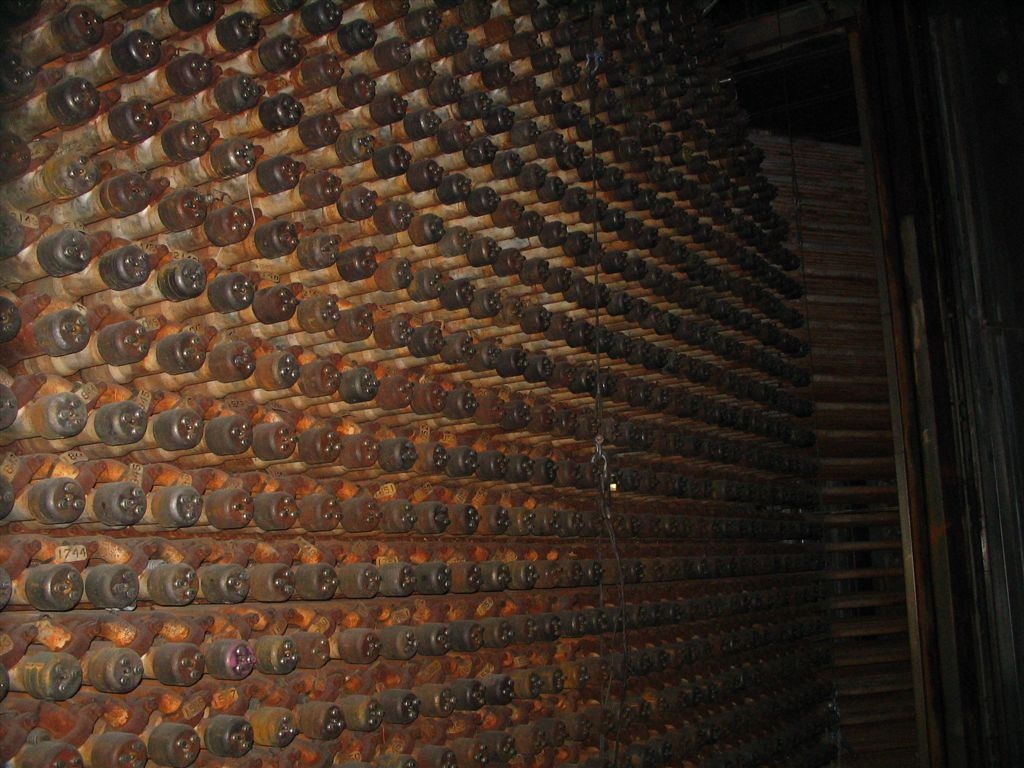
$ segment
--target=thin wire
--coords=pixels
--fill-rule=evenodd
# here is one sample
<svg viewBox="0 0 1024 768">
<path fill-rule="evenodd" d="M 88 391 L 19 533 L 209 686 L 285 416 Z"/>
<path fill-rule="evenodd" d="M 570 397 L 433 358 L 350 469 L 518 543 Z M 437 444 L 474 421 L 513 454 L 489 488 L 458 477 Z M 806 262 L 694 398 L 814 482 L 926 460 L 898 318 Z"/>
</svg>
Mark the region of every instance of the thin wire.
<svg viewBox="0 0 1024 768">
<path fill-rule="evenodd" d="M 593 274 L 594 278 L 594 361 L 596 389 L 595 394 L 595 416 L 597 420 L 598 433 L 595 437 L 595 460 L 604 457 L 603 446 L 603 437 L 600 432 L 600 427 L 603 416 L 603 401 L 601 381 L 601 359 L 600 336 L 601 325 L 600 312 L 600 283 L 599 260 L 595 257 L 598 250 L 598 219 L 597 215 L 598 197 L 598 183 L 596 169 L 596 136 L 598 121 L 596 115 L 596 75 L 602 56 L 595 50 L 588 54 L 588 69 L 595 80 L 595 84 L 591 96 L 590 111 L 591 133 L 590 139 L 591 171 L 591 195 L 593 207 L 592 238 L 591 248 L 594 252 Z M 605 456 L 605 470 L 607 460 Z"/>
<path fill-rule="evenodd" d="M 624 718 L 621 709 L 627 691 L 629 673 L 628 660 L 629 655 L 625 609 L 626 604 L 623 567 L 616 536 L 610 513 L 610 504 L 606 498 L 604 505 L 607 512 L 603 517 L 616 564 L 619 602 L 619 617 L 621 621 L 622 656 L 621 685 L 619 692 L 618 711 L 616 712 L 615 745 L 613 761 L 614 766 L 618 766 L 618 758 L 621 741 L 621 724 Z M 604 497 L 606 493 L 610 493 L 607 482 L 607 474 L 605 474 L 599 492 L 599 496 Z"/>
<path fill-rule="evenodd" d="M 252 217 L 253 226 L 255 227 L 256 217 L 250 185 L 250 172 L 245 174 L 246 189 Z"/>
<path fill-rule="evenodd" d="M 603 417 L 600 334 L 601 329 L 600 306 L 601 287 L 599 261 L 595 256 L 593 267 L 594 295 L 594 340 L 595 414 L 597 433 L 594 438 L 594 454 L 592 459 L 597 481 L 597 509 L 606 529 L 616 566 L 619 604 L 617 618 L 621 625 L 622 650 L 621 683 L 619 690 L 618 710 L 615 714 L 614 750 L 612 764 L 617 767 L 621 742 L 622 705 L 628 684 L 628 642 L 625 609 L 626 600 L 621 556 L 611 516 L 608 458 L 604 450 L 601 429 Z M 597 88 L 596 79 L 603 55 L 596 47 L 598 37 L 596 31 L 597 15 L 593 14 L 591 22 L 595 49 L 588 54 L 588 76 L 595 80 L 590 102 L 591 143 L 590 148 L 591 161 L 592 245 L 596 255 L 598 247 L 598 175 L 596 171 L 596 135 L 598 128 L 596 109 Z M 613 679 L 610 675 L 602 695 L 602 706 L 606 709 L 611 696 Z M 607 756 L 607 745 L 603 733 L 599 745 L 603 756 Z M 603 589 L 599 589 L 599 597 L 603 606 Z"/>
<path fill-rule="evenodd" d="M 835 727 L 832 741 L 835 751 L 835 768 L 841 768 L 843 740 L 839 723 L 841 719 L 841 712 L 840 708 L 838 687 L 833 687 L 833 695 L 830 704 L 835 716 Z"/>
</svg>

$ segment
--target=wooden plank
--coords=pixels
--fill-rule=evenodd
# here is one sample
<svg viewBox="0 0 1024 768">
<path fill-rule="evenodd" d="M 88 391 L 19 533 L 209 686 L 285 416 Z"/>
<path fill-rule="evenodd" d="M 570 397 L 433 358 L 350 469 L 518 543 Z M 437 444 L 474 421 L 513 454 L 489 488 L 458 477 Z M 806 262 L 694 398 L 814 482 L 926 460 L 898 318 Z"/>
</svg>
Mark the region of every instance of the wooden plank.
<svg viewBox="0 0 1024 768">
<path fill-rule="evenodd" d="M 895 476 L 892 459 L 887 457 L 863 459 L 834 459 L 820 462 L 820 468 L 817 474 L 818 479 L 824 481 L 835 481 L 861 479 L 866 479 L 875 481 L 888 480 L 895 482 Z"/>
<path fill-rule="evenodd" d="M 887 635 L 903 635 L 907 633 L 908 626 L 906 617 L 887 619 L 871 619 L 841 620 L 833 621 L 831 632 L 832 638 L 870 637 L 874 638 Z"/>
<path fill-rule="evenodd" d="M 905 604 L 905 595 L 901 592 L 870 592 L 864 595 L 855 595 L 831 598 L 828 603 L 833 610 L 901 605 Z"/>
<path fill-rule="evenodd" d="M 913 687 L 912 678 L 907 674 L 888 674 L 868 675 L 862 674 L 854 678 L 840 681 L 839 688 L 841 695 L 856 696 L 881 692 L 898 692 L 911 691 Z"/>
<path fill-rule="evenodd" d="M 885 642 L 866 643 L 858 642 L 847 646 L 839 645 L 833 645 L 833 667 L 862 667 L 874 664 L 909 662 L 910 656 L 909 642 L 903 642 L 895 643 L 891 641 Z"/>
<path fill-rule="evenodd" d="M 826 552 L 870 551 L 887 550 L 899 550 L 902 542 L 898 539 L 886 539 L 888 540 L 873 541 L 827 542 L 823 545 Z"/>
<path fill-rule="evenodd" d="M 815 412 L 808 422 L 816 429 L 837 429 L 858 427 L 871 430 L 888 430 L 891 423 L 891 412 L 887 403 L 835 402 L 816 402 Z"/>
<path fill-rule="evenodd" d="M 898 510 L 872 510 L 863 512 L 827 512 L 819 516 L 819 521 L 822 525 L 830 527 L 847 526 L 899 526 Z"/>
<path fill-rule="evenodd" d="M 827 577 L 833 580 L 854 579 L 885 578 L 902 578 L 903 574 L 902 568 L 888 568 L 866 567 L 858 569 L 831 570 L 827 573 Z"/>
<path fill-rule="evenodd" d="M 885 486 L 864 486 L 830 487 L 822 490 L 820 496 L 823 503 L 829 504 L 871 503 L 888 504 L 895 504 L 898 500 L 897 489 L 893 486 L 883 485 Z"/>
</svg>

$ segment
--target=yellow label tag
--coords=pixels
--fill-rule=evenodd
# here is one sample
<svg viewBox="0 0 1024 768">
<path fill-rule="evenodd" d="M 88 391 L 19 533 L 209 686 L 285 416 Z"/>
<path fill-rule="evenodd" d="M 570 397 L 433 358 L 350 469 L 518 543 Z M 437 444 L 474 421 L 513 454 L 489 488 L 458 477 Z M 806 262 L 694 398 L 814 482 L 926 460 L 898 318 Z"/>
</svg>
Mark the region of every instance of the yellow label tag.
<svg viewBox="0 0 1024 768">
<path fill-rule="evenodd" d="M 374 500 L 385 500 L 395 498 L 398 489 L 394 483 L 384 483 L 373 495 Z"/>
<path fill-rule="evenodd" d="M 453 502 L 459 504 L 465 503 L 465 502 L 468 497 L 469 493 L 467 488 L 463 487 L 458 490 L 453 496 Z"/>
<path fill-rule="evenodd" d="M 0 384 L 7 386 L 13 385 L 14 378 L 7 370 L 0 368 Z"/>
<path fill-rule="evenodd" d="M 527 509 L 534 509 L 538 506 L 538 502 L 534 498 L 530 497 L 525 500 L 522 505 Z"/>
<path fill-rule="evenodd" d="M 0 632 L 0 655 L 4 655 L 13 650 L 14 646 L 13 640 L 11 638 L 6 632 Z"/>
<path fill-rule="evenodd" d="M 33 214 L 27 212 L 19 211 L 15 209 L 11 209 L 10 212 L 13 217 L 18 221 L 18 223 L 30 229 L 37 229 L 39 226 L 39 222 L 38 217 Z"/>
<path fill-rule="evenodd" d="M 222 710 L 232 705 L 238 698 L 238 691 L 234 688 L 221 689 L 214 694 L 210 704 L 213 709 Z"/>
<path fill-rule="evenodd" d="M 95 383 L 89 382 L 80 387 L 76 392 L 81 399 L 87 403 L 88 403 L 95 399 L 99 394 L 99 389 Z"/>
<path fill-rule="evenodd" d="M 500 506 L 507 507 L 511 506 L 512 499 L 511 494 L 507 491 L 501 493 L 499 502 Z"/>
<path fill-rule="evenodd" d="M 141 389 L 135 393 L 132 399 L 142 408 L 147 411 L 151 405 L 153 396 L 151 392 L 147 390 Z"/>
<path fill-rule="evenodd" d="M 137 322 L 147 332 L 152 332 L 156 330 L 160 327 L 160 322 L 159 318 L 151 316 L 144 316 L 146 317 L 139 318 Z"/>
<path fill-rule="evenodd" d="M 258 276 L 261 281 L 266 281 L 275 284 L 279 284 L 281 280 L 280 275 L 276 273 L 263 271 L 258 273 Z M 304 289 L 304 294 L 310 295 L 310 290 Z"/>
<path fill-rule="evenodd" d="M 392 612 L 391 617 L 394 624 L 405 624 L 411 617 L 411 611 L 407 608 L 402 608 Z"/>
<path fill-rule="evenodd" d="M 181 473 L 176 481 L 178 485 L 188 486 L 192 486 L 192 476 L 187 473 Z"/>
<path fill-rule="evenodd" d="M 434 680 L 441 671 L 441 665 L 439 661 L 435 660 L 432 661 L 423 668 L 423 679 L 428 680 Z"/>
<path fill-rule="evenodd" d="M 449 430 L 445 430 L 440 433 L 438 442 L 439 442 L 447 448 L 456 445 L 456 441 L 457 439 L 455 433 Z"/>
<path fill-rule="evenodd" d="M 13 479 L 19 469 L 20 463 L 19 457 L 13 453 L 7 453 L 0 465 L 0 475 L 9 480 Z"/>
<path fill-rule="evenodd" d="M 128 471 L 125 476 L 125 481 L 135 485 L 142 485 L 144 468 L 141 463 L 133 462 L 129 464 Z"/>
<path fill-rule="evenodd" d="M 54 157 L 64 157 L 70 155 L 78 155 L 91 152 L 91 147 L 89 143 L 80 139 L 72 140 L 62 140 L 62 142 L 53 153 Z"/>
<path fill-rule="evenodd" d="M 417 431 L 417 435 L 420 441 L 425 441 L 429 440 L 431 430 L 429 422 L 425 422 L 421 423 Z"/>
<path fill-rule="evenodd" d="M 394 553 L 387 553 L 379 556 L 375 558 L 375 563 L 377 566 L 391 564 L 399 562 L 399 558 Z"/>
<path fill-rule="evenodd" d="M 191 720 L 203 713 L 206 708 L 205 698 L 201 695 L 195 695 L 186 700 L 181 706 L 179 712 L 182 718 L 186 720 Z"/>
<path fill-rule="evenodd" d="M 475 615 L 478 617 L 484 617 L 488 615 L 493 608 L 494 604 L 493 598 L 487 597 L 478 604 L 475 610 Z"/>
<path fill-rule="evenodd" d="M 85 544 L 73 544 L 69 545 L 60 545 L 56 547 L 53 562 L 57 564 L 76 562 L 80 562 L 88 560 L 88 553 Z"/>
<path fill-rule="evenodd" d="M 482 490 L 478 490 L 472 498 L 471 503 L 473 506 L 479 508 L 485 504 L 487 496 L 486 491 Z"/>
<path fill-rule="evenodd" d="M 411 498 L 412 502 L 420 502 L 424 500 L 429 496 L 433 489 L 433 486 L 429 483 L 425 483 L 414 491 Z"/>
<path fill-rule="evenodd" d="M 330 621 L 325 615 L 318 615 L 310 624 L 308 630 L 315 633 L 326 635 L 330 628 Z"/>
<path fill-rule="evenodd" d="M 81 450 L 70 450 L 60 455 L 60 461 L 67 464 L 76 464 L 84 461 L 88 458 Z"/>
</svg>

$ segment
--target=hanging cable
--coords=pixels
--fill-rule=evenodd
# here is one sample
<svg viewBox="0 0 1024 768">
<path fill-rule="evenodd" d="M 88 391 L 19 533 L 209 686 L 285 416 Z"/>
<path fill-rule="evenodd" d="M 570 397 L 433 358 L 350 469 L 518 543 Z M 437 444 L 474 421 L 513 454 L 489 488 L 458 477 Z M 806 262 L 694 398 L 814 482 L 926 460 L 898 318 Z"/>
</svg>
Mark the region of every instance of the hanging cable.
<svg viewBox="0 0 1024 768">
<path fill-rule="evenodd" d="M 608 456 L 604 449 L 602 429 L 604 415 L 600 339 L 601 322 L 600 313 L 600 261 L 595 255 L 593 267 L 594 297 L 594 339 L 595 421 L 596 431 L 591 461 L 596 479 L 597 493 L 597 511 L 607 532 L 610 546 L 616 564 L 618 595 L 617 627 L 612 630 L 621 629 L 622 657 L 619 693 L 615 720 L 614 747 L 612 765 L 618 765 L 621 738 L 622 708 L 628 682 L 628 643 L 625 610 L 626 601 L 622 561 L 611 515 L 610 482 Z M 598 175 L 596 171 L 596 135 L 599 129 L 597 114 L 597 78 L 604 56 L 597 46 L 597 13 L 591 16 L 591 36 L 595 47 L 587 54 L 587 76 L 593 79 L 589 111 L 590 133 L 590 154 L 592 169 L 591 187 L 592 217 L 591 247 L 595 252 L 599 249 L 598 228 Z M 610 674 L 607 685 L 602 693 L 602 706 L 607 709 L 615 676 Z M 603 756 L 607 757 L 607 745 L 602 734 L 600 748 Z M 599 588 L 599 600 L 604 605 L 603 588 Z"/>
</svg>

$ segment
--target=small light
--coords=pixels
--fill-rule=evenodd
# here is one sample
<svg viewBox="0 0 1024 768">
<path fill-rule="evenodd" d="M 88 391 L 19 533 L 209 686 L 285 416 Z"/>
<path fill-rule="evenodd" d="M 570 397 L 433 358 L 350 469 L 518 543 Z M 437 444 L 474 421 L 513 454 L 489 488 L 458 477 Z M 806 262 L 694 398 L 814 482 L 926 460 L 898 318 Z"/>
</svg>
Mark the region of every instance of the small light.
<svg viewBox="0 0 1024 768">
<path fill-rule="evenodd" d="M 617 483 L 613 481 L 609 483 L 609 489 L 612 493 L 613 492 L 617 491 Z"/>
</svg>

